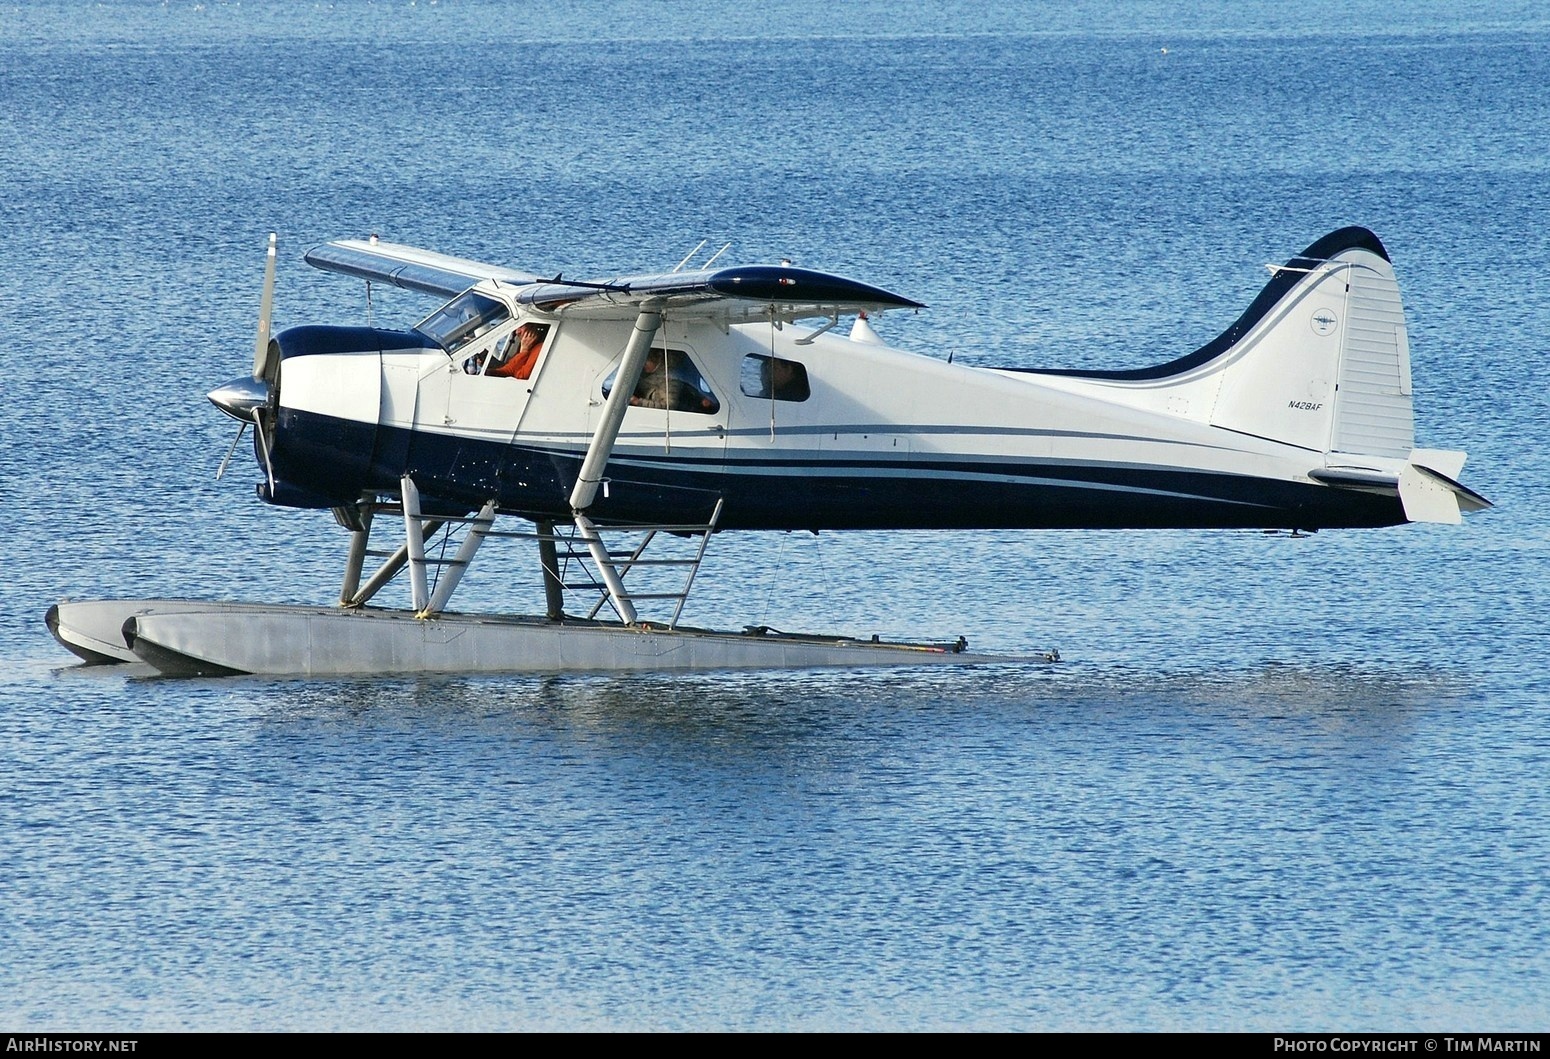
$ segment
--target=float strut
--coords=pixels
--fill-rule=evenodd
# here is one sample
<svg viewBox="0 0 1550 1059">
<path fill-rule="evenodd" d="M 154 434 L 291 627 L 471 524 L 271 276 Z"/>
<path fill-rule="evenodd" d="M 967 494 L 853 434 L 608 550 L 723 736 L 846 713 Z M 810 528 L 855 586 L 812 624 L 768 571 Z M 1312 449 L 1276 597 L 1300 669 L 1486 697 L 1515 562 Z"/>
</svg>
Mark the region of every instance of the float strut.
<svg viewBox="0 0 1550 1059">
<path fill-rule="evenodd" d="M 563 584 L 559 575 L 558 561 L 553 522 L 540 521 L 535 524 L 539 547 L 545 591 L 547 620 L 557 622 L 564 620 L 564 597 Z"/>
<path fill-rule="evenodd" d="M 637 615 L 604 543 L 593 524 L 585 515 L 578 513 L 574 518 L 579 534 L 583 539 L 604 582 L 611 600 L 622 621 L 629 626 L 637 622 Z"/>
<path fill-rule="evenodd" d="M 462 542 L 449 567 L 442 574 L 435 591 L 419 617 L 432 617 L 442 611 L 464 575 L 494 522 L 495 500 L 489 500 L 469 523 Z"/>
<path fill-rule="evenodd" d="M 358 593 L 363 565 L 367 550 L 374 511 L 372 494 L 366 494 L 357 505 L 360 528 L 352 531 L 350 544 L 340 596 L 340 605 L 345 606 L 351 605 Z"/>
<path fill-rule="evenodd" d="M 408 474 L 401 477 L 402 508 L 405 525 L 407 554 L 410 568 L 412 609 L 418 614 L 427 608 L 429 596 L 425 558 L 423 525 L 421 519 L 418 489 Z"/>
<path fill-rule="evenodd" d="M 348 607 L 360 607 L 372 598 L 401 571 L 408 558 L 408 544 L 403 544 L 392 555 L 385 559 L 382 565 L 366 584 L 344 604 Z M 433 537 L 444 525 L 443 520 L 429 520 L 423 523 L 423 533 L 425 537 Z"/>
</svg>

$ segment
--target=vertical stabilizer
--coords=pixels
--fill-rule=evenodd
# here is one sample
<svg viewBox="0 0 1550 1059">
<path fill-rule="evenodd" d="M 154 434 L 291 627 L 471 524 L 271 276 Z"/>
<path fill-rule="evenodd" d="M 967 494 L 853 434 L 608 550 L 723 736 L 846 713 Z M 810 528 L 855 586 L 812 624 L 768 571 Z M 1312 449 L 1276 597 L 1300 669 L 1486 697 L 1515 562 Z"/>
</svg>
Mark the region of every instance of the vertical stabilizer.
<svg viewBox="0 0 1550 1059">
<path fill-rule="evenodd" d="M 1278 270 L 1266 293 L 1280 286 L 1279 298 L 1220 360 L 1221 384 L 1212 418 L 1213 425 L 1313 450 L 1399 459 L 1407 458 L 1414 444 L 1408 342 L 1398 284 L 1381 244 L 1364 229 L 1348 229 L 1325 238 Z"/>
</svg>

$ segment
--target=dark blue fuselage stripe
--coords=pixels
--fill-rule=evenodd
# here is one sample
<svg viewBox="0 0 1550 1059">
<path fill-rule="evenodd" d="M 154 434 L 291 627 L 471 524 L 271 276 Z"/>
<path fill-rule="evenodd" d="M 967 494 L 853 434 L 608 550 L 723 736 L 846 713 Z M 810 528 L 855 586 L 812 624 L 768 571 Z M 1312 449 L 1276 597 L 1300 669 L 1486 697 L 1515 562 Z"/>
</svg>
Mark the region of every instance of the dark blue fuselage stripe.
<svg viewBox="0 0 1550 1059">
<path fill-rule="evenodd" d="M 589 513 L 599 520 L 680 522 L 709 513 L 718 497 L 726 499 L 720 525 L 725 529 L 998 528 L 1323 528 L 1390 525 L 1406 521 L 1396 497 L 1316 485 L 1174 469 L 961 459 L 762 460 L 754 467 L 712 458 L 662 460 L 619 455 L 608 464 L 608 487 Z M 580 465 L 580 454 L 344 421 L 283 408 L 273 457 L 277 476 L 291 486 L 342 505 L 352 503 L 365 490 L 396 494 L 402 473 L 412 473 L 423 492 L 472 510 L 494 495 L 502 512 L 533 518 L 567 517 L 569 492 Z"/>
</svg>

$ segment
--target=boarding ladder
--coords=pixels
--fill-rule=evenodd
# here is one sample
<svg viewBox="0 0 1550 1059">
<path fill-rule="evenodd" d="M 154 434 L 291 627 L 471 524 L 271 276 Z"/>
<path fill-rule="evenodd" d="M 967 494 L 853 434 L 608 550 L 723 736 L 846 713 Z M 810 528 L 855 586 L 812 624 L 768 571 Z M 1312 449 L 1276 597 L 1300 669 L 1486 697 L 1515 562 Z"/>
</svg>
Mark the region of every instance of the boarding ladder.
<svg viewBox="0 0 1550 1059">
<path fill-rule="evenodd" d="M 676 627 L 721 514 L 724 501 L 718 499 L 707 523 L 608 523 L 590 527 L 596 536 L 605 538 L 603 551 L 621 586 L 623 599 L 636 614 L 636 622 L 644 625 L 640 603 L 664 613 L 671 604 L 671 614 L 659 622 L 670 629 Z M 554 544 L 557 567 L 553 572 L 562 588 L 596 593 L 598 597 L 585 618 L 593 620 L 607 605 L 623 620 L 630 620 L 621 614 L 597 561 L 597 550 L 584 539 L 582 529 L 574 524 L 547 536 Z M 652 557 L 645 554 L 654 543 L 657 547 Z M 621 584 L 631 573 L 635 574 L 628 586 Z"/>
</svg>

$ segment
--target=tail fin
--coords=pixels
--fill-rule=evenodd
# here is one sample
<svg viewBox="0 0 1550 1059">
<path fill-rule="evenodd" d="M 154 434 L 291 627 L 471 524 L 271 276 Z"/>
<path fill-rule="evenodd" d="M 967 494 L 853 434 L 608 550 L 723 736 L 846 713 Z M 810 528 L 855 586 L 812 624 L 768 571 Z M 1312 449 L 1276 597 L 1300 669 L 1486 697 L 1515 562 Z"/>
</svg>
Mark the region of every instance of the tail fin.
<svg viewBox="0 0 1550 1059">
<path fill-rule="evenodd" d="M 1463 512 L 1490 507 L 1489 501 L 1456 481 L 1466 458 L 1464 453 L 1415 448 L 1409 344 L 1402 302 L 1390 260 L 1378 237 L 1364 228 L 1345 228 L 1323 238 L 1279 270 L 1259 298 L 1269 304 L 1220 358 L 1221 384 L 1211 418 L 1213 425 L 1325 452 L 1326 484 L 1341 486 L 1340 475 L 1361 477 L 1376 471 L 1383 479 L 1382 488 L 1396 489 L 1409 521 L 1459 523 Z M 1378 461 L 1405 461 L 1398 473 L 1373 466 Z"/>
<path fill-rule="evenodd" d="M 1461 512 L 1491 506 L 1483 497 L 1456 482 L 1466 454 L 1415 448 L 1409 344 L 1401 297 L 1389 257 L 1378 237 L 1364 227 L 1346 227 L 1323 237 L 1282 266 L 1270 266 L 1272 278 L 1233 326 L 1190 355 L 1151 368 L 1123 371 L 1055 371 L 1047 374 L 1073 376 L 1115 384 L 1139 404 L 1202 421 L 1216 427 L 1324 454 L 1324 467 L 1311 476 L 1331 487 L 1397 491 L 1410 521 L 1459 522 Z"/>
<path fill-rule="evenodd" d="M 1042 373 L 1133 385 L 1133 390 L 1171 397 L 1166 406 L 1219 427 L 1320 452 L 1342 452 L 1404 459 L 1414 446 L 1408 342 L 1399 291 L 1386 250 L 1372 231 L 1350 226 L 1323 237 L 1282 266 L 1270 266 L 1273 277 L 1234 324 L 1198 350 L 1176 360 L 1147 368 L 1114 371 L 1046 370 Z"/>
<path fill-rule="evenodd" d="M 1240 332 L 1210 367 L 1220 372 L 1221 380 L 1210 421 L 1213 425 L 1318 451 L 1406 459 L 1414 447 L 1409 348 L 1400 292 L 1387 254 L 1375 235 L 1363 228 L 1347 228 L 1327 236 L 1275 271 L 1274 278 L 1228 335 Z M 1258 319 L 1247 319 L 1257 308 Z"/>
</svg>

